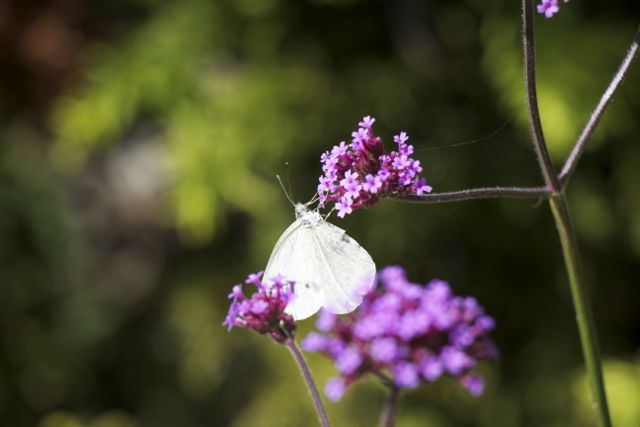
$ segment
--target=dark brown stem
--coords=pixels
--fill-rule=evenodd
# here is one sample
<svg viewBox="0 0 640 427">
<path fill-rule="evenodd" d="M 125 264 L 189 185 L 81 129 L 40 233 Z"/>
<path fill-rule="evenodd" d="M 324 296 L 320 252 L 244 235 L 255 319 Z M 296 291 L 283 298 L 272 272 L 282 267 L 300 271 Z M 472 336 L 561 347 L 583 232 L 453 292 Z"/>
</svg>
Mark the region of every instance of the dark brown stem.
<svg viewBox="0 0 640 427">
<path fill-rule="evenodd" d="M 480 199 L 513 198 L 548 199 L 552 194 L 546 187 L 486 187 L 484 188 L 477 188 L 448 192 L 431 193 L 420 196 L 406 196 L 395 200 L 417 203 L 439 203 L 455 201 L 475 200 Z"/>
<path fill-rule="evenodd" d="M 541 171 L 548 189 L 555 194 L 559 193 L 561 189 L 559 181 L 549 155 L 545 141 L 538 106 L 535 70 L 535 50 L 534 27 L 534 4 L 532 0 L 522 0 L 522 31 L 524 78 L 527 104 L 528 108 L 530 125 L 534 147 Z"/>
<path fill-rule="evenodd" d="M 603 114 L 613 98 L 636 57 L 640 48 L 640 28 L 639 28 L 629 49 L 619 68 L 613 78 L 588 120 L 571 152 L 566 160 L 560 173 L 560 182 L 564 188 L 573 173 L 577 165 L 578 161 L 583 153 L 587 143 L 591 138 L 597 127 Z"/>
</svg>

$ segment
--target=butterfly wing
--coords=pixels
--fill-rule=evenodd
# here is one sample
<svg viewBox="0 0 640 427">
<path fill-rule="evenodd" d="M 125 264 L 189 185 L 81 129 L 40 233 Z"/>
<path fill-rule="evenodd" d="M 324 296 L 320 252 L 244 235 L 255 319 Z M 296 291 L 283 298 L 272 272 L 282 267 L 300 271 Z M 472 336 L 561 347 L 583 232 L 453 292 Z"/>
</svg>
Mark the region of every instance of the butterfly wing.
<svg viewBox="0 0 640 427">
<path fill-rule="evenodd" d="M 287 307 L 287 311 L 297 320 L 305 319 L 316 313 L 320 308 L 324 299 L 322 289 L 318 286 L 318 282 L 311 278 L 316 276 L 313 271 L 317 262 L 315 243 L 313 236 L 314 229 L 304 225 L 302 220 L 298 219 L 285 230 L 276 244 L 273 250 L 263 276 L 267 279 L 280 274 L 286 278 L 295 281 L 294 298 Z"/>
<path fill-rule="evenodd" d="M 314 229 L 312 235 L 315 261 L 309 279 L 311 283 L 319 282 L 323 297 L 322 306 L 335 313 L 341 314 L 350 312 L 359 306 L 365 294 L 370 290 L 374 283 L 376 268 L 372 259 L 366 250 L 362 247 L 342 229 L 326 221 L 322 221 Z"/>
</svg>

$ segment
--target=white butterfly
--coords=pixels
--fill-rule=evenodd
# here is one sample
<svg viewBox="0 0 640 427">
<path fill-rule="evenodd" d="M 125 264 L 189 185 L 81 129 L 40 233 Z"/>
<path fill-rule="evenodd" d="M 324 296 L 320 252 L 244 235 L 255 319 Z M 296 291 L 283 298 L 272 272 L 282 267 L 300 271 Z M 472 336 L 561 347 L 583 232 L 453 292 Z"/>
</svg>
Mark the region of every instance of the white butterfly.
<svg viewBox="0 0 640 427">
<path fill-rule="evenodd" d="M 285 310 L 297 320 L 305 319 L 316 313 L 321 307 L 338 314 L 348 313 L 359 306 L 364 296 L 373 286 L 376 269 L 374 262 L 368 252 L 364 249 L 342 229 L 328 222 L 316 211 L 308 209 L 306 205 L 298 203 L 295 207 L 296 220 L 285 230 L 275 245 L 264 273 L 266 279 L 280 274 L 296 283 L 294 289 L 294 298 Z"/>
</svg>

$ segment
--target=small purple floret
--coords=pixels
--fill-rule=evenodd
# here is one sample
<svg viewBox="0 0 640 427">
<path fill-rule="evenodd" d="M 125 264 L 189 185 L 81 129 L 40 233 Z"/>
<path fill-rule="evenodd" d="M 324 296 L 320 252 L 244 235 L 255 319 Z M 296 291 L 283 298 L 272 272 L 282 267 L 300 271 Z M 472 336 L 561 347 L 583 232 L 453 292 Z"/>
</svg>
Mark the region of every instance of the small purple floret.
<svg viewBox="0 0 640 427">
<path fill-rule="evenodd" d="M 383 338 L 380 338 L 373 341 L 371 347 L 371 356 L 375 359 L 382 362 L 392 362 L 397 356 L 398 352 L 397 350 L 398 346 L 395 339 L 391 337 L 387 337 Z"/>
<path fill-rule="evenodd" d="M 338 211 L 337 215 L 341 218 L 342 218 L 346 215 L 352 213 L 353 209 L 352 208 L 353 203 L 351 197 L 349 197 L 345 195 L 335 204 L 335 207 Z"/>
<path fill-rule="evenodd" d="M 460 378 L 460 384 L 471 393 L 475 397 L 479 396 L 483 393 L 485 385 L 484 381 L 480 376 L 470 375 Z"/>
<path fill-rule="evenodd" d="M 328 349 L 329 345 L 329 340 L 326 336 L 315 332 L 310 332 L 301 342 L 301 347 L 306 351 L 313 352 L 324 351 Z"/>
<path fill-rule="evenodd" d="M 327 332 L 331 330 L 334 326 L 336 321 L 336 314 L 326 310 L 320 310 L 316 323 L 316 328 L 323 332 Z"/>
<path fill-rule="evenodd" d="M 546 18 L 550 18 L 554 16 L 560 9 L 558 5 L 559 0 L 542 0 L 540 4 L 536 6 L 539 14 L 544 14 Z M 570 0 L 564 0 L 564 3 L 566 3 Z"/>
<path fill-rule="evenodd" d="M 328 381 L 328 382 L 325 388 L 325 393 L 330 400 L 335 402 L 339 400 L 342 396 L 346 390 L 346 386 L 343 379 L 339 377 L 337 377 Z"/>
<path fill-rule="evenodd" d="M 420 361 L 420 365 L 421 373 L 423 377 L 426 381 L 433 381 L 439 378 L 443 374 L 444 368 L 441 361 L 437 358 L 433 356 L 426 356 Z"/>
<path fill-rule="evenodd" d="M 362 121 L 357 124 L 360 126 L 360 127 L 370 129 L 373 125 L 376 119 L 371 117 L 372 116 L 365 116 Z"/>
<path fill-rule="evenodd" d="M 393 373 L 395 385 L 401 388 L 415 388 L 419 385 L 420 381 L 418 370 L 413 363 L 405 362 L 399 362 L 393 369 Z"/>
<path fill-rule="evenodd" d="M 336 365 L 339 370 L 342 374 L 347 375 L 351 374 L 359 368 L 362 363 L 362 358 L 359 352 L 356 348 L 349 347 L 340 353 L 336 360 Z"/>
</svg>

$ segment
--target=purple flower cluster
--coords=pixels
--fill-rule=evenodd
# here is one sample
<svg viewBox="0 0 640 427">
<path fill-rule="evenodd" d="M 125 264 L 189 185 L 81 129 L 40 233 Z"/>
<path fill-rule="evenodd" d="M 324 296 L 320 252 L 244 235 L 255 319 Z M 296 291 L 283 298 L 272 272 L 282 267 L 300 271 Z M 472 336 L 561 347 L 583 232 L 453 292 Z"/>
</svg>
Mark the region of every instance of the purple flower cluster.
<svg viewBox="0 0 640 427">
<path fill-rule="evenodd" d="M 398 147 L 397 151 L 385 153 L 381 138 L 375 136 L 372 129 L 375 119 L 367 115 L 359 124 L 359 130 L 352 132 L 352 141 L 349 145 L 343 141 L 321 156 L 322 166 L 324 174 L 319 178 L 318 193 L 321 207 L 327 202 L 334 202 L 340 218 L 360 207 L 373 205 L 381 197 L 412 195 L 422 195 L 432 190 L 424 178 L 418 177 L 422 171 L 420 162 L 410 157 L 415 148 L 407 143 L 408 137 L 405 132 L 401 132 L 393 138 Z"/>
<path fill-rule="evenodd" d="M 552 18 L 555 13 L 559 12 L 559 5 L 558 7 L 559 0 L 542 0 L 540 4 L 537 7 L 538 13 L 544 14 L 546 18 Z M 564 0 L 564 3 L 566 3 L 570 0 Z"/>
<path fill-rule="evenodd" d="M 495 325 L 493 318 L 485 314 L 482 308 L 474 298 L 454 296 L 446 281 L 434 280 L 424 286 L 410 283 L 401 267 L 393 266 L 381 270 L 377 278 L 383 285 L 368 294 L 357 311 L 345 316 L 338 316 L 326 311 L 321 312 L 316 325 L 319 332 L 312 332 L 301 343 L 306 351 L 320 352 L 334 359 L 339 375 L 328 382 L 325 392 L 331 400 L 338 400 L 349 385 L 367 373 L 372 373 L 390 381 L 398 388 L 414 388 L 424 382 L 432 382 L 444 375 L 456 377 L 461 385 L 474 396 L 481 395 L 484 387 L 483 378 L 469 373 L 480 360 L 497 357 L 497 349 L 488 335 Z"/>
<path fill-rule="evenodd" d="M 282 343 L 293 336 L 296 326 L 293 317 L 285 312 L 286 307 L 293 297 L 293 289 L 294 283 L 286 280 L 281 275 L 265 281 L 261 280 L 262 272 L 248 275 L 246 283 L 255 285 L 258 291 L 249 297 L 245 296 L 241 284 L 235 285 L 228 296 L 232 301 L 227 315 L 223 323 L 230 330 L 234 327 L 239 327 L 252 329 L 261 334 L 267 334 L 277 342 Z"/>
</svg>

